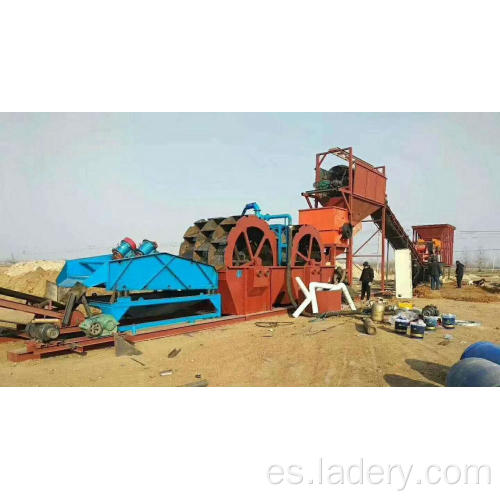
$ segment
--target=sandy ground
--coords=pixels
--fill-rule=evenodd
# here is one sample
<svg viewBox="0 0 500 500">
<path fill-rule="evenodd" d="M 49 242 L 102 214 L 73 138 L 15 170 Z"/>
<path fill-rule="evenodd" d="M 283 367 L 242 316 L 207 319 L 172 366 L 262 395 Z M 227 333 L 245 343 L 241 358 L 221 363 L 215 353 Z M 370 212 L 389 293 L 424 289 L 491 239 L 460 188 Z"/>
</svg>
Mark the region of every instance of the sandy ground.
<svg viewBox="0 0 500 500">
<path fill-rule="evenodd" d="M 73 354 L 19 363 L 7 361 L 7 351 L 22 348 L 23 342 L 0 343 L 0 386 L 179 386 L 205 379 L 212 386 L 443 386 L 447 372 L 469 344 L 482 340 L 500 342 L 500 286 L 490 284 L 499 282 L 496 275 L 486 289 L 471 286 L 458 290 L 449 282 L 440 292 L 433 292 L 427 287 L 419 287 L 418 294 L 423 297 L 413 300 L 417 308 L 433 302 L 443 312 L 455 313 L 459 319 L 479 321 L 480 327 L 459 327 L 452 331 L 440 329 L 426 335 L 424 341 L 394 334 L 389 324 L 379 326 L 377 336 L 364 335 L 359 320 L 344 317 L 312 321 L 308 318 L 291 319 L 285 316 L 267 319 L 280 322 L 276 328 L 262 328 L 251 322 L 208 331 L 144 342 L 136 345 L 143 354 L 132 357 L 116 357 L 112 347 L 90 351 L 84 356 Z M 54 280 L 60 266 L 41 263 L 0 269 L 0 285 L 36 294 L 44 289 L 46 279 Z M 179 354 L 171 359 L 167 355 L 174 349 L 180 349 Z M 454 336 L 449 342 L 442 337 L 449 332 Z M 160 371 L 173 370 L 171 375 L 161 376 Z"/>
<path fill-rule="evenodd" d="M 389 325 L 379 327 L 377 336 L 367 336 L 361 332 L 360 322 L 354 319 L 336 318 L 313 322 L 305 318 L 274 328 L 262 328 L 250 323 L 192 334 L 150 341 L 136 344 L 143 354 L 132 357 L 116 357 L 112 348 L 90 351 L 84 356 L 74 354 L 18 363 L 7 362 L 6 351 L 21 347 L 20 343 L 0 343 L 0 385 L 7 386 L 178 386 L 198 381 L 197 374 L 212 386 L 443 386 L 447 371 L 460 357 L 464 349 L 472 343 L 481 340 L 500 342 L 500 303 L 469 303 L 443 299 L 431 300 L 444 312 L 454 312 L 462 319 L 481 321 L 480 327 L 461 327 L 451 331 L 454 338 L 448 344 L 442 337 L 450 331 L 439 329 L 420 340 L 400 336 L 392 332 Z M 415 304 L 420 307 L 430 302 L 426 299 L 416 299 Z M 175 358 L 167 358 L 172 349 L 181 349 Z M 172 375 L 162 377 L 159 372 L 172 369 Z M 275 321 L 290 321 L 287 317 L 279 316 Z"/>
</svg>

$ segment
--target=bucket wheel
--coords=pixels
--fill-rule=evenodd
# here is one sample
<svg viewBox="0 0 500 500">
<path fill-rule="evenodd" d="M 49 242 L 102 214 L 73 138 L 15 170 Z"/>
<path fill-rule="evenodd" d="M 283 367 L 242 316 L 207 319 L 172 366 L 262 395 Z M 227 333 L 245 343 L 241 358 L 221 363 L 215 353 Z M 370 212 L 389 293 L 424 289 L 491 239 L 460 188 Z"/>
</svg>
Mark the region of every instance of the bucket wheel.
<svg viewBox="0 0 500 500">
<path fill-rule="evenodd" d="M 185 232 L 184 241 L 180 246 L 179 256 L 214 266 L 218 271 L 228 267 L 245 267 L 258 265 L 269 266 L 277 265 L 277 245 L 276 236 L 267 223 L 255 216 L 232 216 L 225 218 L 221 217 L 201 220 L 196 222 Z"/>
<path fill-rule="evenodd" d="M 308 225 L 304 225 L 299 227 L 298 231 L 293 236 L 291 252 L 291 266 L 306 266 L 308 265 L 319 266 L 326 264 L 326 257 L 324 248 L 319 231 L 315 227 Z"/>
<path fill-rule="evenodd" d="M 246 216 L 241 218 L 229 234 L 224 255 L 224 262 L 226 267 L 271 266 L 277 265 L 277 247 L 276 236 L 267 223 L 255 216 Z"/>
</svg>

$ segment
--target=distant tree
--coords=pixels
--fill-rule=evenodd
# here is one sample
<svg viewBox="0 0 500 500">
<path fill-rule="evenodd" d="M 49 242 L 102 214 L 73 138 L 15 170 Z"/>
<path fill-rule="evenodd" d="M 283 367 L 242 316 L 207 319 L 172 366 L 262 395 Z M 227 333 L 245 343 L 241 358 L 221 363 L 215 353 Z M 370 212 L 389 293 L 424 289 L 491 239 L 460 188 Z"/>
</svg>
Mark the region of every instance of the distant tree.
<svg viewBox="0 0 500 500">
<path fill-rule="evenodd" d="M 461 254 L 461 256 L 459 259 L 458 257 L 454 260 L 459 260 L 467 267 L 468 267 L 470 263 L 470 259 L 468 250 L 464 250 Z"/>
<path fill-rule="evenodd" d="M 477 259 L 477 263 L 478 271 L 482 271 L 485 266 L 485 253 L 483 248 L 481 248 L 478 250 Z"/>
</svg>

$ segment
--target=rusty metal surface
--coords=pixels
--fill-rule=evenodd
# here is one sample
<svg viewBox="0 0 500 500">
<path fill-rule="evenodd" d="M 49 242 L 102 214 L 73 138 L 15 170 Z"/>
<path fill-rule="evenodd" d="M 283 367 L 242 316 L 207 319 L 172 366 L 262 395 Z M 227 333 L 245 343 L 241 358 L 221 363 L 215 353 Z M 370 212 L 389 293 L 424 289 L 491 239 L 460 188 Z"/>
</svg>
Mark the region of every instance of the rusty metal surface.
<svg viewBox="0 0 500 500">
<path fill-rule="evenodd" d="M 386 177 L 380 172 L 373 167 L 368 167 L 361 163 L 356 163 L 355 170 L 354 183 L 352 191 L 355 196 L 362 198 L 367 201 L 371 201 L 380 205 L 385 203 L 386 189 Z"/>
<path fill-rule="evenodd" d="M 114 345 L 114 336 L 106 337 L 93 339 L 86 337 L 79 337 L 68 340 L 62 340 L 45 344 L 29 341 L 23 350 L 10 351 L 7 354 L 9 361 L 18 362 L 37 359 L 60 354 L 76 353 L 83 354 L 90 349 Z M 276 308 L 269 311 L 260 313 L 237 316 L 230 316 L 197 324 L 178 326 L 135 335 L 129 335 L 125 336 L 126 340 L 133 343 L 179 335 L 194 332 L 217 328 L 250 320 L 256 320 L 264 317 L 287 314 L 288 308 Z"/>
<path fill-rule="evenodd" d="M 79 337 L 74 339 L 58 341 L 46 344 L 42 344 L 30 341 L 26 343 L 25 349 L 20 350 L 10 351 L 6 354 L 10 361 L 17 362 L 38 359 L 48 356 L 60 354 L 65 354 L 73 352 L 82 354 L 90 348 L 99 346 L 110 345 L 114 343 L 113 337 L 108 337 L 96 339 L 90 339 L 86 337 Z"/>
<path fill-rule="evenodd" d="M 322 236 L 319 230 L 315 227 L 311 225 L 302 225 L 293 237 L 291 252 L 291 266 L 317 265 L 320 266 L 326 264 L 326 257 L 322 240 Z"/>
<path fill-rule="evenodd" d="M 42 308 L 26 304 L 15 302 L 0 298 L 0 307 L 36 314 L 41 316 L 45 316 L 53 318 L 62 319 L 64 312 L 51 309 Z"/>
<path fill-rule="evenodd" d="M 452 225 L 448 224 L 434 224 L 432 225 L 426 225 L 412 226 L 413 232 L 413 241 L 416 242 L 419 237 L 427 241 L 431 240 L 434 238 L 440 240 L 442 244 L 441 255 L 443 263 L 448 266 L 452 266 L 454 263 L 454 232 L 456 228 Z"/>
<path fill-rule="evenodd" d="M 184 233 L 184 241 L 180 246 L 179 256 L 213 266 L 219 271 L 231 267 L 236 267 L 252 265 L 277 265 L 277 247 L 276 236 L 265 221 L 253 215 L 209 218 L 197 221 Z"/>
<path fill-rule="evenodd" d="M 64 309 L 65 305 L 61 303 L 47 298 L 25 293 L 10 289 L 0 287 L 0 295 L 6 296 L 23 300 L 25 300 L 29 303 L 33 304 L 37 304 L 45 302 L 49 300 L 54 308 Z"/>
<path fill-rule="evenodd" d="M 385 237 L 385 215 L 386 185 L 387 180 L 385 166 L 376 167 L 354 155 L 352 147 L 345 148 L 332 148 L 316 155 L 315 178 L 315 184 L 321 180 L 321 169 L 324 161 L 330 155 L 340 158 L 348 165 L 348 183 L 335 191 L 332 197 L 326 196 L 324 190 L 319 191 L 309 191 L 302 193 L 306 200 L 309 208 L 330 207 L 338 207 L 347 210 L 349 224 L 353 227 L 367 217 L 380 211 L 381 231 Z M 348 280 L 351 284 L 353 276 L 354 234 L 342 246 L 340 242 L 323 240 L 328 249 L 331 263 L 334 267 L 336 259 L 340 254 L 345 253 L 346 268 Z M 382 290 L 385 285 L 385 249 L 381 250 L 381 270 Z M 385 243 L 383 237 L 382 247 Z"/>
</svg>

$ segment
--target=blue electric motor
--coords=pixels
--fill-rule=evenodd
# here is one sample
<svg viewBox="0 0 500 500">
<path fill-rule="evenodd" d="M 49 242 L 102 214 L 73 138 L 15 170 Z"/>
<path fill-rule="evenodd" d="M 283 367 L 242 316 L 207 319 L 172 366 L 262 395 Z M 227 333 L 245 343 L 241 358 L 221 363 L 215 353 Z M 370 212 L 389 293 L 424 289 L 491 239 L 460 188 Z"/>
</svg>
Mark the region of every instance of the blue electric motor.
<svg viewBox="0 0 500 500">
<path fill-rule="evenodd" d="M 446 386 L 451 387 L 500 387 L 500 365 L 486 359 L 470 357 L 463 359 L 454 365 L 450 370 L 446 379 Z"/>
<path fill-rule="evenodd" d="M 470 358 L 480 358 L 485 359 L 500 365 L 500 345 L 491 342 L 481 341 L 483 342 L 478 342 L 471 345 L 465 350 L 461 358 L 461 359 Z"/>
<path fill-rule="evenodd" d="M 156 242 L 145 239 L 144 239 L 139 247 L 136 252 L 137 255 L 148 255 L 156 252 L 158 245 Z"/>
<path fill-rule="evenodd" d="M 116 260 L 133 257 L 137 248 L 135 242 L 131 238 L 125 237 L 116 248 L 112 249 L 113 260 Z"/>
</svg>

